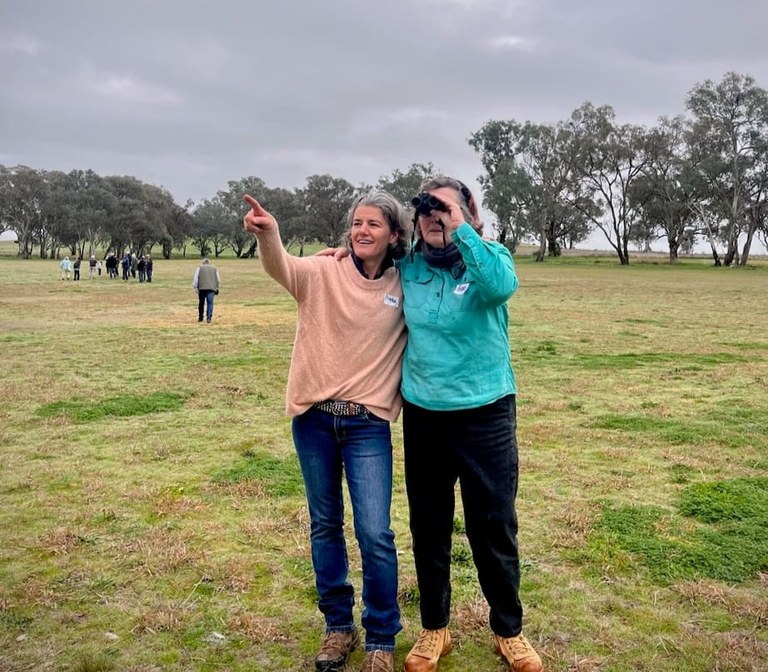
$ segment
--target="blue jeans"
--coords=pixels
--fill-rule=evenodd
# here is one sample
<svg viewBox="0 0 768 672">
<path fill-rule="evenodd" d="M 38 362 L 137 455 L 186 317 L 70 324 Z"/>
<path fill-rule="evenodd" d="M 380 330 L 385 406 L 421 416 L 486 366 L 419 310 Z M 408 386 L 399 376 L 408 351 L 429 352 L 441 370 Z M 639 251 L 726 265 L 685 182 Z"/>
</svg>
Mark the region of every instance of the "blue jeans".
<svg viewBox="0 0 768 672">
<path fill-rule="evenodd" d="M 214 290 L 199 290 L 198 295 L 199 302 L 198 309 L 198 319 L 202 321 L 205 309 L 205 316 L 209 322 L 213 317 L 214 300 L 215 294 Z"/>
<path fill-rule="evenodd" d="M 522 630 L 523 610 L 519 596 L 520 566 L 517 538 L 518 524 L 515 505 L 518 485 L 518 458 L 516 436 L 516 395 L 509 395 L 485 406 L 459 411 L 432 411 L 404 402 L 403 429 L 406 486 L 409 503 L 413 550 L 419 590 L 422 627 L 433 630 L 445 627 L 449 622 L 451 595 L 450 570 L 455 501 L 455 483 L 459 482 L 464 511 L 466 535 L 469 541 L 481 588 L 490 608 L 490 625 L 493 632 L 503 637 L 517 636 Z"/>
<path fill-rule="evenodd" d="M 336 416 L 311 408 L 293 419 L 293 436 L 303 475 L 309 509 L 311 550 L 320 610 L 325 616 L 327 631 L 351 631 L 355 628 L 353 616 L 354 590 L 348 579 L 349 564 L 343 528 L 344 519 L 341 475 L 345 472 L 353 512 L 354 528 L 362 559 L 362 625 L 366 632 L 365 650 L 394 651 L 395 635 L 402 629 L 397 601 L 397 558 L 390 518 L 392 486 L 392 446 L 389 422 L 369 413 L 350 417 Z"/>
</svg>

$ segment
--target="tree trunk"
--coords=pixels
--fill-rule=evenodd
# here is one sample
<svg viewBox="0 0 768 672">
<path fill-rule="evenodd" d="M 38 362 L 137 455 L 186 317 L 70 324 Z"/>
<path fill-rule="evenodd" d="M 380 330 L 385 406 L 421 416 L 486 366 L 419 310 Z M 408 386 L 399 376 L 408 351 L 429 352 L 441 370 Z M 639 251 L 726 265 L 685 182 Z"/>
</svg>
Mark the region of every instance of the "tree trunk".
<svg viewBox="0 0 768 672">
<path fill-rule="evenodd" d="M 546 233 L 543 227 L 539 235 L 540 240 L 539 247 L 536 253 L 535 260 L 537 262 L 543 262 L 546 256 L 547 244 Z"/>
<path fill-rule="evenodd" d="M 674 264 L 678 263 L 679 259 L 679 241 L 673 237 L 668 239 L 669 241 L 669 263 Z"/>
<path fill-rule="evenodd" d="M 757 226 L 757 224 L 753 218 L 750 218 L 750 222 L 748 226 L 745 242 L 743 246 L 740 262 L 741 266 L 747 265 L 749 256 L 751 250 L 751 246 Z"/>
</svg>

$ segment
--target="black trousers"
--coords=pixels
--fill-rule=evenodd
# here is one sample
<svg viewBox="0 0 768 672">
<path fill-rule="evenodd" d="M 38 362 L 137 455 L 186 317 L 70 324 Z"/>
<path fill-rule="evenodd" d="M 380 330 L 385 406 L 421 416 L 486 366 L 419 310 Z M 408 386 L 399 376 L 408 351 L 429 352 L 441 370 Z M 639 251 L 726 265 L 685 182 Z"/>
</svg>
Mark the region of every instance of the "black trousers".
<svg viewBox="0 0 768 672">
<path fill-rule="evenodd" d="M 519 596 L 520 572 L 515 504 L 518 484 L 518 468 L 515 395 L 510 395 L 483 407 L 459 411 L 430 411 L 405 402 L 403 416 L 405 471 L 414 557 L 419 589 L 422 628 L 437 629 L 447 626 L 450 615 L 451 586 L 450 581 L 451 549 L 455 504 L 455 483 L 459 482 L 465 517 L 465 527 L 482 591 L 490 607 L 490 625 L 493 632 L 503 637 L 516 636 L 521 632 L 523 611 Z"/>
</svg>

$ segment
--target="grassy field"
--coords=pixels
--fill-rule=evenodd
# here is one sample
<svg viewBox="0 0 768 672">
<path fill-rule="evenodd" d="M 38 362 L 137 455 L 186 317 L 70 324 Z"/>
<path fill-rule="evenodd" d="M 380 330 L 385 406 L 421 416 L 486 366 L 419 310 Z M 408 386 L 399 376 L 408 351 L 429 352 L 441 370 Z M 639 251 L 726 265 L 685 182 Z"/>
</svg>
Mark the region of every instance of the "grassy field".
<svg viewBox="0 0 768 672">
<path fill-rule="evenodd" d="M 102 279 L 61 282 L 56 261 L 19 260 L 1 255 L 0 350 L 4 396 L 0 422 L 0 670 L 141 671 L 310 670 L 323 625 L 317 609 L 308 546 L 308 519 L 283 402 L 296 310 L 286 293 L 262 273 L 258 260 L 218 261 L 223 283 L 212 325 L 198 324 L 191 281 L 195 260 L 156 260 L 153 284 Z M 519 509 L 526 633 L 541 653 L 548 671 L 748 672 L 768 669 L 768 262 L 737 270 L 711 268 L 706 262 L 636 263 L 623 269 L 611 258 L 582 258 L 535 264 L 522 256 L 517 263 L 522 286 L 510 304 L 513 357 L 520 388 L 518 401 L 521 474 Z M 493 652 L 482 598 L 458 513 L 453 556 L 455 649 L 440 665 L 441 672 L 503 670 Z M 398 422 L 393 520 L 400 554 L 400 594 L 405 626 L 395 651 L 398 669 L 418 630 L 418 597 L 410 549 Z M 360 588 L 359 558 L 352 552 L 353 582 Z"/>
</svg>

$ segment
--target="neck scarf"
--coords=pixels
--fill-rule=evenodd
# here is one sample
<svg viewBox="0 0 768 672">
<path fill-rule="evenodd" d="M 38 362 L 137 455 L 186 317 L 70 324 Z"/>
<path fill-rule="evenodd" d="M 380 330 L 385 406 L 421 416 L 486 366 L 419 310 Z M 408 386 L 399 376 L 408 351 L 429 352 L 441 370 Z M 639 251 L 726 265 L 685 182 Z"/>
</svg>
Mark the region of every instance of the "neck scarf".
<svg viewBox="0 0 768 672">
<path fill-rule="evenodd" d="M 433 247 L 423 241 L 420 241 L 420 250 L 429 265 L 441 269 L 452 269 L 456 266 L 460 266 L 463 272 L 464 265 L 460 251 L 455 243 L 450 243 L 444 247 Z"/>
</svg>

